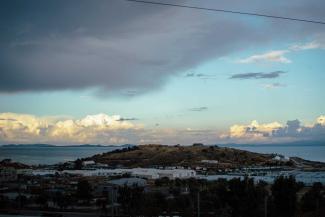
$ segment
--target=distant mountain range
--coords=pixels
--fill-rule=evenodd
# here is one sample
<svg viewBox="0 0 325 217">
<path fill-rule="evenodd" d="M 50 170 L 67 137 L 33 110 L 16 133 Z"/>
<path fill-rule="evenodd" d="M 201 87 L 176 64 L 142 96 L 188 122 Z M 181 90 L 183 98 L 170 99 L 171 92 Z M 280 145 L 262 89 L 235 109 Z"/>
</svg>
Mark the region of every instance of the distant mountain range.
<svg viewBox="0 0 325 217">
<path fill-rule="evenodd" d="M 29 147 L 33 148 L 42 147 L 119 147 L 124 148 L 137 146 L 134 144 L 112 145 L 91 144 L 73 145 L 63 145 L 43 144 L 3 144 L 5 145 L 0 145 L 0 147 Z M 242 144 L 234 143 L 218 144 L 213 144 L 222 147 L 231 147 L 252 146 L 273 146 L 277 145 L 282 146 L 289 146 L 293 145 L 298 146 L 317 145 L 325 145 L 325 141 L 296 141 L 292 142 L 282 143 L 277 143 L 257 144 Z M 183 146 L 187 146 L 189 145 L 185 145 Z M 205 146 L 209 146 L 211 145 L 207 145 Z"/>
<path fill-rule="evenodd" d="M 219 144 L 215 144 L 222 147 L 233 147 L 250 146 L 277 146 L 275 145 L 282 146 L 304 146 L 313 145 L 313 146 L 317 145 L 317 146 L 321 145 L 325 145 L 325 141 L 307 140 L 300 140 L 302 141 L 297 141 L 282 143 L 271 143 L 253 144 L 243 144 L 233 143 Z"/>
</svg>

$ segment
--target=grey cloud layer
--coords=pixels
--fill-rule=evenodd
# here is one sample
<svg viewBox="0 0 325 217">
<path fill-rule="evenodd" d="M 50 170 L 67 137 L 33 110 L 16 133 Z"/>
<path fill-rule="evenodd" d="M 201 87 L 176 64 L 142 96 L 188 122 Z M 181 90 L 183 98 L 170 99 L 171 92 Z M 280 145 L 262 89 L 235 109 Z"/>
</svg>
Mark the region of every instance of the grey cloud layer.
<svg viewBox="0 0 325 217">
<path fill-rule="evenodd" d="M 287 73 L 283 71 L 275 71 L 273 72 L 267 72 L 249 73 L 245 73 L 235 74 L 230 77 L 230 79 L 270 79 L 279 77 L 282 74 Z"/>
<path fill-rule="evenodd" d="M 262 30 L 237 16 L 232 16 L 221 14 L 204 13 L 191 10 L 137 4 L 119 0 L 105 1 L 57 1 L 49 2 L 33 0 L 29 1 L 16 1 L 3 1 L 0 11 L 0 26 L 1 30 L 0 43 L 0 92 L 34 91 L 91 88 L 99 88 L 105 92 L 120 92 L 127 93 L 131 90 L 138 94 L 158 87 L 165 83 L 169 77 L 183 70 L 188 70 L 207 60 L 223 56 L 235 51 L 244 49 L 249 46 L 265 43 L 278 38 L 296 39 L 306 34 L 311 35 L 321 31 L 317 26 L 300 24 L 289 22 L 281 22 L 281 28 L 272 28 L 276 22 L 266 20 Z M 285 12 L 297 16 L 291 8 L 295 8 L 301 16 L 310 16 L 317 17 L 321 12 L 318 8 L 324 8 L 324 1 L 302 1 L 286 4 L 281 1 L 272 3 L 269 7 L 257 1 L 253 4 L 246 4 L 241 0 L 244 11 L 250 5 L 250 10 L 260 10 L 264 12 L 283 13 L 276 8 L 279 3 Z M 205 1 L 202 6 L 216 6 L 236 9 L 239 5 L 237 1 L 218 1 L 218 5 L 213 1 Z M 188 1 L 187 4 L 199 4 L 194 1 Z M 304 9 L 307 4 L 308 8 Z"/>
<path fill-rule="evenodd" d="M 271 135 L 275 137 L 291 137 L 305 139 L 309 139 L 311 138 L 317 140 L 321 140 L 323 141 L 325 137 L 325 125 L 320 123 L 316 123 L 312 126 L 308 127 L 304 126 L 302 126 L 300 121 L 298 120 L 293 120 L 291 121 L 287 121 L 287 122 L 286 126 L 273 131 Z"/>
<path fill-rule="evenodd" d="M 278 122 L 266 123 L 260 124 L 255 120 L 247 125 L 234 125 L 231 127 L 228 135 L 224 135 L 223 138 L 239 140 L 246 141 L 244 142 L 251 141 L 258 142 L 265 141 L 263 142 L 277 141 L 275 142 L 284 141 L 305 141 L 309 140 L 318 141 L 324 141 L 325 135 L 325 115 L 320 115 L 313 124 L 308 124 L 310 125 L 303 124 L 298 120 L 290 120 L 284 125 Z"/>
</svg>

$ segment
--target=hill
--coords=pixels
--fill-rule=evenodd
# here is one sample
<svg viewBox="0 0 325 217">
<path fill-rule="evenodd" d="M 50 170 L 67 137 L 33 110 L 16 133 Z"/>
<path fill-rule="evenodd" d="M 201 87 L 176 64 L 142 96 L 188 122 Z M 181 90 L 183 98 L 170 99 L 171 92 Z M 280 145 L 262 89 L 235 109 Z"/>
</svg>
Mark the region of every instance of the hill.
<svg viewBox="0 0 325 217">
<path fill-rule="evenodd" d="M 29 166 L 28 165 L 17 162 L 13 162 L 9 159 L 4 159 L 0 161 L 0 168 L 4 168 L 8 167 L 18 169 L 27 169 L 31 167 Z"/>
<path fill-rule="evenodd" d="M 133 147 L 101 154 L 88 158 L 88 160 L 94 160 L 95 162 L 107 164 L 111 166 L 136 167 L 168 166 L 199 166 L 203 164 L 214 164 L 218 167 L 230 167 L 249 166 L 253 165 L 260 166 L 285 164 L 282 162 L 277 162 L 273 161 L 274 155 L 268 154 L 262 154 L 230 148 L 225 148 L 214 146 L 205 146 L 201 145 L 191 146 L 174 146 L 152 145 L 141 145 Z"/>
</svg>

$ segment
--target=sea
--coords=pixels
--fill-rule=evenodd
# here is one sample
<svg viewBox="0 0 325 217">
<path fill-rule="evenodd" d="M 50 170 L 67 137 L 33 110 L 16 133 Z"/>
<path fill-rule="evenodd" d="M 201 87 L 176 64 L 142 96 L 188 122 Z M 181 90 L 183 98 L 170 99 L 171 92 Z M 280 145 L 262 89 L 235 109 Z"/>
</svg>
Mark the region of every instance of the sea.
<svg viewBox="0 0 325 217">
<path fill-rule="evenodd" d="M 70 161 L 77 160 L 75 159 L 89 157 L 94 155 L 112 151 L 118 149 L 122 148 L 122 146 L 75 146 L 77 147 L 70 146 L 66 147 L 62 146 L 33 146 L 25 145 L 27 146 L 20 145 L 18 146 L 0 146 L 0 160 L 6 159 L 10 159 L 15 162 L 23 163 L 29 165 L 48 165 Z"/>
<path fill-rule="evenodd" d="M 283 155 L 289 157 L 299 157 L 308 160 L 321 162 L 325 162 L 325 144 L 253 144 L 246 144 L 244 145 L 240 144 L 236 144 L 230 145 L 232 144 L 226 145 L 220 145 L 218 146 L 224 147 L 237 148 L 235 149 L 245 150 L 257 153 L 261 153 L 272 154 L 274 153 Z"/>
<path fill-rule="evenodd" d="M 62 146 L 49 146 L 39 147 L 18 145 L 20 146 L 0 146 L 0 160 L 7 159 L 12 159 L 13 161 L 31 165 L 46 165 L 75 160 L 79 158 L 88 157 L 122 148 L 124 146 L 75 146 L 77 147 L 70 146 L 66 147 Z M 307 144 L 309 145 L 293 144 L 287 145 L 283 144 L 261 145 L 240 145 L 236 144 L 234 145 L 221 145 L 224 147 L 228 147 L 260 153 L 277 153 L 285 156 L 292 157 L 296 156 L 308 160 L 325 162 L 325 145 L 317 144 L 318 145 Z"/>
</svg>

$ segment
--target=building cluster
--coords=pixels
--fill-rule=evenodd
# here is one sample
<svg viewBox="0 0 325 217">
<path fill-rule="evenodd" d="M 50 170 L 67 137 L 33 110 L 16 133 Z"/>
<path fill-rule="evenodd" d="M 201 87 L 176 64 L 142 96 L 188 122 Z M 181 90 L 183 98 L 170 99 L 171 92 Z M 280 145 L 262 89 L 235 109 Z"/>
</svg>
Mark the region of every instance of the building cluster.
<svg viewBox="0 0 325 217">
<path fill-rule="evenodd" d="M 67 170 L 62 171 L 47 169 L 18 169 L 10 167 L 1 167 L 0 172 L 0 208 L 3 203 L 8 207 L 20 209 L 38 209 L 44 207 L 48 209 L 72 209 L 76 211 L 85 209 L 85 202 L 87 199 L 87 209 L 98 209 L 99 204 L 102 200 L 106 200 L 113 195 L 116 201 L 119 188 L 127 187 L 132 188 L 139 187 L 144 188 L 146 192 L 164 192 L 168 198 L 170 189 L 157 189 L 155 186 L 155 180 L 165 178 L 169 178 L 166 180 L 195 178 L 197 173 L 193 170 L 183 169 L 166 169 L 144 168 L 122 169 L 109 169 Z M 88 189 L 91 195 L 91 199 L 84 195 L 87 190 L 82 185 L 83 181 L 89 184 Z"/>
<path fill-rule="evenodd" d="M 0 183 L 5 182 L 15 181 L 17 178 L 17 172 L 15 168 L 9 167 L 0 167 Z"/>
<path fill-rule="evenodd" d="M 275 161 L 285 162 L 289 162 L 290 160 L 290 158 L 286 156 L 281 155 L 277 155 L 272 159 Z"/>
<path fill-rule="evenodd" d="M 86 169 L 80 170 L 65 170 L 61 171 L 53 170 L 45 170 L 47 169 L 35 170 L 25 171 L 26 173 L 30 173 L 35 176 L 53 175 L 57 174 L 62 175 L 66 174 L 69 175 L 78 175 L 86 177 L 107 176 L 105 177 L 116 176 L 129 175 L 133 177 L 143 178 L 148 179 L 157 179 L 166 177 L 172 180 L 177 178 L 181 179 L 194 178 L 196 177 L 196 171 L 188 169 L 167 169 L 145 168 L 134 168 L 130 169 L 100 169 L 84 170 Z"/>
</svg>

